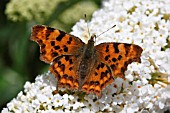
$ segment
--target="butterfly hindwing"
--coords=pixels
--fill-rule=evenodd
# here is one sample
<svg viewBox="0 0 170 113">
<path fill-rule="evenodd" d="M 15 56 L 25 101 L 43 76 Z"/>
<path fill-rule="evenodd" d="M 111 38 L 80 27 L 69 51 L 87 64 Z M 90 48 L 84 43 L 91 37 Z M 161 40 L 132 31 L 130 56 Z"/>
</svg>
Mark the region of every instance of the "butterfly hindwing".
<svg viewBox="0 0 170 113">
<path fill-rule="evenodd" d="M 84 43 L 78 38 L 72 35 L 66 33 L 62 31 L 49 27 L 41 25 L 37 25 L 32 28 L 32 33 L 31 40 L 33 40 L 37 42 L 40 46 L 40 55 L 41 53 L 40 59 L 45 62 L 50 63 L 57 57 L 61 55 L 68 55 L 76 53 Z"/>
<path fill-rule="evenodd" d="M 92 71 L 89 75 L 87 79 L 85 81 L 82 87 L 82 90 L 86 92 L 86 93 L 90 93 L 92 92 L 96 94 L 97 95 L 99 96 L 97 97 L 101 97 L 101 91 L 108 85 L 112 83 L 114 79 L 113 79 L 112 75 L 111 70 L 107 65 L 101 62 L 98 62 L 95 66 L 94 70 L 92 70 Z"/>
<path fill-rule="evenodd" d="M 57 87 L 64 87 L 70 89 L 78 89 L 78 76 L 76 76 L 76 70 L 74 62 L 75 63 L 74 61 L 76 61 L 75 56 L 71 55 L 64 55 L 62 56 L 61 56 L 57 58 L 52 62 L 54 63 L 50 66 L 50 70 L 52 74 L 54 74 L 57 80 Z"/>
<path fill-rule="evenodd" d="M 112 69 L 112 73 L 113 77 L 119 77 L 124 78 L 124 73 L 127 68 L 128 64 L 129 64 L 133 62 L 141 62 L 141 61 L 140 57 L 143 50 L 142 49 L 140 46 L 132 44 L 120 43 L 103 43 L 96 46 L 95 47 L 95 48 L 97 52 L 98 59 L 99 59 L 103 62 L 107 64 Z"/>
</svg>

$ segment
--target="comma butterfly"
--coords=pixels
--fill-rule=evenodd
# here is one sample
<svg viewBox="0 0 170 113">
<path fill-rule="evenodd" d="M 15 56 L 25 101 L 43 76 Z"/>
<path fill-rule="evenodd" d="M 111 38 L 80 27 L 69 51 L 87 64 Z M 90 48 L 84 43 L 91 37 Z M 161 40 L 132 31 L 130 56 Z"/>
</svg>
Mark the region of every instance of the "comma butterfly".
<svg viewBox="0 0 170 113">
<path fill-rule="evenodd" d="M 40 46 L 40 55 L 41 53 L 40 59 L 47 63 L 51 63 L 50 69 L 51 73 L 55 75 L 57 81 L 57 85 L 56 92 L 61 86 L 70 90 L 80 90 L 86 92 L 87 94 L 91 93 L 95 93 L 99 97 L 101 96 L 101 92 L 104 88 L 112 83 L 116 77 L 124 78 L 124 73 L 126 70 L 129 63 L 136 62 L 141 62 L 140 56 L 143 50 L 140 46 L 132 44 L 111 42 L 109 43 L 102 43 L 98 45 L 94 46 L 94 40 L 95 36 L 93 36 L 89 39 L 86 45 L 82 40 L 77 37 L 59 30 L 49 27 L 41 25 L 33 26 L 31 40 L 36 41 Z"/>
</svg>

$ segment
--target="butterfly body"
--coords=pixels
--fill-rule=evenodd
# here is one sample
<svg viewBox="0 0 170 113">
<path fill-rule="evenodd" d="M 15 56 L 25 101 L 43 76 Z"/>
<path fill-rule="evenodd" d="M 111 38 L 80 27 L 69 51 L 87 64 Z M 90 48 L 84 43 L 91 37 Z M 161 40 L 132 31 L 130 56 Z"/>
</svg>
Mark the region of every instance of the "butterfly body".
<svg viewBox="0 0 170 113">
<path fill-rule="evenodd" d="M 96 46 L 94 44 L 94 35 L 90 38 L 87 44 L 81 41 L 79 38 L 56 29 L 46 26 L 38 25 L 33 27 L 32 32 L 31 40 L 36 41 L 40 46 L 40 55 L 41 53 L 40 59 L 47 63 L 51 63 L 50 69 L 51 73 L 55 75 L 57 82 L 57 89 L 62 87 L 66 88 L 70 90 L 81 90 L 87 93 L 94 93 L 100 97 L 101 95 L 101 91 L 107 86 L 111 84 L 114 80 L 114 78 L 119 77 L 124 78 L 124 73 L 126 70 L 129 63 L 136 62 L 140 62 L 140 57 L 142 52 L 142 48 L 140 46 L 132 44 L 120 43 L 111 42 L 109 43 L 103 43 Z"/>
<path fill-rule="evenodd" d="M 95 54 L 96 56 L 95 51 L 96 53 L 94 46 L 94 40 L 92 39 L 94 39 L 92 36 L 91 38 L 88 42 L 88 43 L 84 45 L 83 52 L 81 55 L 83 56 L 81 56 L 80 65 L 78 67 L 78 74 L 77 74 L 79 78 L 79 89 L 81 89 L 83 84 L 88 76 L 89 76 L 90 71 L 93 71 L 91 70 L 94 66 L 96 61 L 94 59 L 96 58 Z"/>
</svg>

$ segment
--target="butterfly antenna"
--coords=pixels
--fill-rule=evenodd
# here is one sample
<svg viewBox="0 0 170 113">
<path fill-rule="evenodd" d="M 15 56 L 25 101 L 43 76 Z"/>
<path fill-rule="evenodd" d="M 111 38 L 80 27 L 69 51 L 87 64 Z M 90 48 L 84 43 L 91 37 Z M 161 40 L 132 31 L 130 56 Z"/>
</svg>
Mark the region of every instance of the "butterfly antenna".
<svg viewBox="0 0 170 113">
<path fill-rule="evenodd" d="M 87 24 L 88 34 L 90 38 L 90 34 L 89 25 L 87 19 L 87 15 L 85 13 L 84 17 L 85 15 L 85 19 Z"/>
<path fill-rule="evenodd" d="M 100 34 L 96 36 L 96 38 L 100 36 L 110 30 L 116 26 L 117 25 L 113 25 L 113 26 Z"/>
</svg>

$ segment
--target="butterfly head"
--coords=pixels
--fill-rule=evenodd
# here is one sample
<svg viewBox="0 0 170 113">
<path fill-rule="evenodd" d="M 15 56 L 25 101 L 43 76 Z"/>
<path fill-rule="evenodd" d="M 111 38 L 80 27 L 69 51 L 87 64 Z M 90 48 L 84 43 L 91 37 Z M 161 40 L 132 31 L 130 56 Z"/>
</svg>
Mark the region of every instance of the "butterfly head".
<svg viewBox="0 0 170 113">
<path fill-rule="evenodd" d="M 93 43 L 93 45 L 96 39 L 96 35 L 94 35 L 96 34 L 92 35 L 90 39 L 89 38 L 88 43 Z"/>
</svg>

